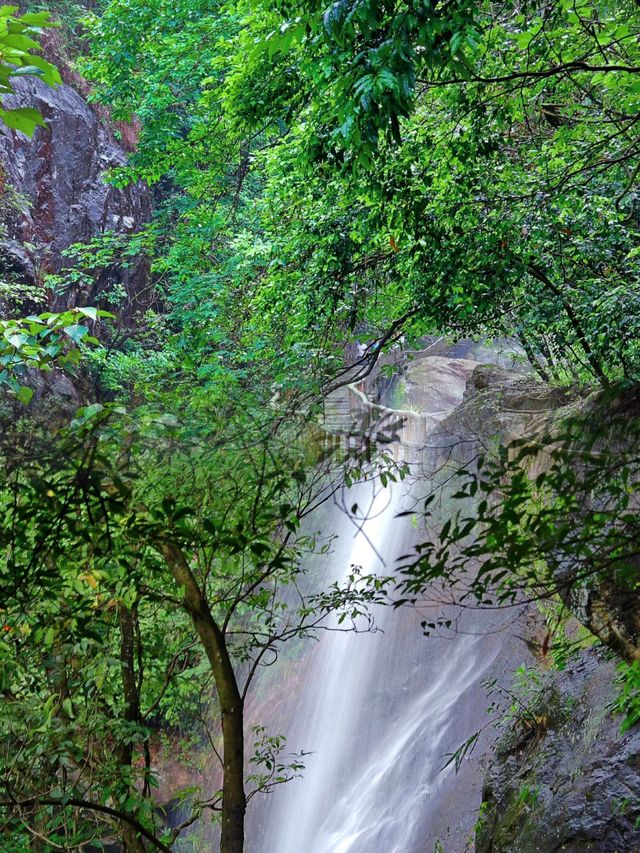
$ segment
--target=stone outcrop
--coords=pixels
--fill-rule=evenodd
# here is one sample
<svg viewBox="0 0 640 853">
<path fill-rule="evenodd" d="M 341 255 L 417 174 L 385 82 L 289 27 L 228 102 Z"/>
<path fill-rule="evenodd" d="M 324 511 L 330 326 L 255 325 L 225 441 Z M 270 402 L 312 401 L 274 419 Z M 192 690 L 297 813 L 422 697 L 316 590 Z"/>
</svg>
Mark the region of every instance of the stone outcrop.
<svg viewBox="0 0 640 853">
<path fill-rule="evenodd" d="M 628 662 L 640 660 L 640 593 L 635 582 L 640 570 L 637 541 L 640 530 L 640 509 L 637 496 L 629 498 L 628 512 L 623 512 L 619 478 L 621 470 L 631 483 L 640 476 L 637 448 L 640 437 L 640 392 L 634 387 L 625 387 L 616 392 L 594 392 L 585 398 L 574 392 L 516 376 L 493 366 L 481 365 L 475 369 L 465 395 L 463 404 L 455 414 L 468 433 L 487 437 L 496 436 L 505 447 L 513 441 L 531 443 L 535 450 L 526 463 L 532 477 L 554 465 L 550 450 L 564 445 L 571 454 L 571 472 L 562 482 L 583 501 L 583 518 L 590 519 L 592 513 L 618 501 L 621 516 L 614 529 L 610 518 L 607 524 L 619 533 L 615 541 L 617 556 L 613 550 L 614 539 L 607 541 L 603 534 L 599 547 L 592 539 L 590 550 L 565 553 L 561 547 L 557 554 L 544 554 L 554 573 L 558 591 L 567 606 L 587 629 Z M 602 520 L 596 534 L 606 533 Z M 517 457 L 517 446 L 510 453 Z M 610 480 L 611 490 L 605 484 Z"/>
<path fill-rule="evenodd" d="M 104 176 L 108 170 L 126 163 L 126 151 L 116 140 L 110 123 L 99 115 L 76 90 L 66 83 L 53 90 L 36 79 L 23 78 L 15 82 L 16 95 L 5 99 L 7 106 L 29 106 L 37 108 L 47 123 L 47 128 L 38 128 L 31 139 L 0 125 L 0 174 L 5 193 L 10 192 L 12 197 L 3 205 L 4 231 L 0 245 L 0 271 L 28 284 L 40 285 L 45 274 L 59 272 L 65 265 L 64 250 L 69 246 L 108 231 L 124 234 L 136 231 L 151 218 L 151 201 L 149 189 L 140 183 L 119 190 L 105 183 Z M 127 323 L 147 302 L 148 265 L 145 259 L 132 259 L 127 267 L 112 268 L 100 273 L 88 292 L 70 292 L 50 296 L 49 307 L 58 310 L 73 304 L 96 304 L 107 289 L 119 283 L 126 293 L 119 318 Z"/>
<path fill-rule="evenodd" d="M 486 776 L 483 791 L 483 813 L 476 839 L 476 853 L 583 853 L 640 853 L 640 730 L 637 726 L 624 734 L 620 733 L 621 717 L 612 715 L 610 705 L 616 694 L 614 682 L 615 665 L 595 649 L 586 650 L 564 672 L 546 673 L 544 687 L 536 706 L 530 709 L 538 721 L 537 727 L 513 725 L 499 743 L 496 756 Z"/>
<path fill-rule="evenodd" d="M 640 518 L 637 505 L 631 500 L 620 535 L 621 561 L 625 568 L 619 572 L 615 560 L 599 567 L 596 556 L 588 566 L 579 554 L 549 551 L 543 553 L 558 583 L 558 591 L 575 617 L 610 649 L 584 649 L 562 672 L 537 672 L 544 688 L 533 697 L 524 697 L 528 719 L 511 719 L 486 774 L 483 792 L 484 805 L 476 838 L 476 853 L 583 853 L 640 853 L 640 726 L 621 734 L 622 716 L 615 716 L 610 708 L 620 688 L 615 683 L 616 661 L 637 661 L 640 654 L 640 595 L 628 577 L 636 577 L 640 561 L 635 554 Z M 622 387 L 615 393 L 593 392 L 586 396 L 571 389 L 550 386 L 492 365 L 476 366 L 467 387 L 462 405 L 443 423 L 447 430 L 483 441 L 492 451 L 519 441 L 541 448 L 525 462 L 532 476 L 549 470 L 552 456 L 546 451 L 566 442 L 575 457 L 572 467 L 576 481 L 567 480 L 583 499 L 586 514 L 608 498 L 606 459 L 611 460 L 612 478 L 626 457 L 632 482 L 637 476 L 637 447 L 640 430 L 640 394 L 636 388 Z M 580 491 L 581 477 L 591 463 L 603 479 L 594 493 Z M 516 460 L 519 452 L 512 449 L 511 458 Z M 602 467 L 588 460 L 599 459 Z"/>
<path fill-rule="evenodd" d="M 452 417 L 455 423 L 447 424 L 448 428 L 456 426 L 459 432 L 473 435 L 485 440 L 498 438 L 503 445 L 544 431 L 551 417 L 561 409 L 566 412 L 576 395 L 569 389 L 547 385 L 532 377 L 492 364 L 480 364 L 475 369 L 466 387 L 462 404 Z"/>
</svg>

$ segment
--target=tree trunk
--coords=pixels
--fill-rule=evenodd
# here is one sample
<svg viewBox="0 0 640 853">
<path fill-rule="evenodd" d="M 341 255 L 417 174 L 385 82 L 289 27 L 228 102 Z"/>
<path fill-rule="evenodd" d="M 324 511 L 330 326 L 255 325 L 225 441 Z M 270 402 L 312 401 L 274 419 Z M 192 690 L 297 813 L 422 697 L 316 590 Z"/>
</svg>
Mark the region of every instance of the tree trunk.
<svg viewBox="0 0 640 853">
<path fill-rule="evenodd" d="M 517 333 L 517 335 L 522 345 L 528 360 L 530 364 L 544 382 L 549 383 L 551 380 L 549 375 L 537 357 L 523 330 L 520 329 Z"/>
<path fill-rule="evenodd" d="M 120 633 L 120 652 L 121 674 L 125 704 L 124 713 L 124 719 L 128 722 L 139 722 L 139 696 L 135 677 L 134 664 L 134 625 L 132 613 L 128 608 L 120 603 L 118 610 Z M 124 850 L 128 853 L 142 853 L 146 852 L 146 847 L 135 828 L 125 821 L 121 821 L 121 834 Z M 117 751 L 118 763 L 130 777 L 133 755 L 133 746 L 130 742 L 120 744 Z M 130 789 L 128 781 L 126 788 Z"/>
<path fill-rule="evenodd" d="M 223 739 L 223 781 L 222 826 L 220 853 L 242 853 L 244 846 L 244 827 L 246 807 L 246 797 L 244 787 L 244 715 L 243 702 L 226 644 L 225 637 L 213 617 L 205 596 L 192 572 L 182 550 L 172 542 L 161 541 L 159 547 L 176 581 L 184 590 L 184 607 L 189 612 L 210 664 L 214 679 L 220 707 Z"/>
<path fill-rule="evenodd" d="M 560 288 L 535 264 L 530 264 L 526 267 L 529 274 L 541 283 L 559 298 L 579 343 L 585 355 L 592 372 L 604 389 L 610 388 L 610 384 L 607 376 L 593 351 L 586 334 L 573 307 Z"/>
</svg>

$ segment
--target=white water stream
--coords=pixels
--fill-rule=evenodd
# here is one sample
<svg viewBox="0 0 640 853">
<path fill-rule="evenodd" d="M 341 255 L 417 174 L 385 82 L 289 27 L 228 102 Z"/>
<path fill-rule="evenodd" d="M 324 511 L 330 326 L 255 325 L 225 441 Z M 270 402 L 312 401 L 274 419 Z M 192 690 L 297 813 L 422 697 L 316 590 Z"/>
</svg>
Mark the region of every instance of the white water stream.
<svg viewBox="0 0 640 853">
<path fill-rule="evenodd" d="M 437 841 L 447 853 L 463 853 L 481 801 L 481 768 L 477 761 L 465 765 L 457 776 L 451 766 L 442 771 L 446 758 L 486 722 L 487 699 L 481 682 L 488 676 L 511 670 L 521 650 L 500 628 L 506 617 L 472 611 L 462 614 L 450 636 L 423 636 L 420 624 L 426 613 L 410 608 L 383 607 L 374 614 L 379 631 L 365 635 L 328 631 L 297 662 L 296 676 L 278 689 L 292 691 L 288 701 L 269 722 L 271 731 L 286 734 L 288 749 L 308 751 L 302 779 L 293 780 L 256 803 L 248 824 L 250 853 L 433 853 Z M 312 574 L 327 584 L 346 578 L 355 564 L 367 572 L 390 573 L 400 555 L 408 553 L 421 534 L 407 517 L 397 518 L 397 513 L 407 505 L 407 488 L 397 485 L 392 491 L 369 483 L 349 492 L 349 503 L 371 504 L 360 530 L 337 506 L 328 519 L 338 542 L 330 555 L 318 559 Z"/>
</svg>

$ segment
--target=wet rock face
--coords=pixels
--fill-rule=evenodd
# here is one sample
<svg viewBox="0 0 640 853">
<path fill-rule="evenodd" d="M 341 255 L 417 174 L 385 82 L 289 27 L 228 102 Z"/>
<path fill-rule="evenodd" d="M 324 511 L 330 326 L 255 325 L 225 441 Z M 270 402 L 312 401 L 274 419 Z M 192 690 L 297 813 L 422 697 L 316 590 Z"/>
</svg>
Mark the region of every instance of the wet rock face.
<svg viewBox="0 0 640 853">
<path fill-rule="evenodd" d="M 572 390 L 550 386 L 530 376 L 525 376 L 492 364 L 480 364 L 475 369 L 466 389 L 463 402 L 457 417 L 466 427 L 468 431 L 488 438 L 498 436 L 503 445 L 543 430 L 548 417 L 571 402 Z"/>
<path fill-rule="evenodd" d="M 462 401 L 466 386 L 478 363 L 474 360 L 463 358 L 450 358 L 430 355 L 421 359 L 417 359 L 409 363 L 401 381 L 406 397 L 406 406 L 416 411 L 429 413 L 440 420 L 452 412 Z"/>
<path fill-rule="evenodd" d="M 570 853 L 638 853 L 640 849 L 640 727 L 620 735 L 621 717 L 612 715 L 608 707 L 616 693 L 614 684 L 615 664 L 604 661 L 600 651 L 588 650 L 564 672 L 549 674 L 544 702 L 535 710 L 541 723 L 538 731 L 514 729 L 503 741 L 485 779 L 483 794 L 485 813 L 476 840 L 476 853 L 554 853 L 561 850 Z"/>
<path fill-rule="evenodd" d="M 125 164 L 126 152 L 116 141 L 110 128 L 71 86 L 64 84 L 54 90 L 38 81 L 25 79 L 15 82 L 16 95 L 6 99 L 6 106 L 34 106 L 47 122 L 48 128 L 38 128 L 32 139 L 0 125 L 0 166 L 4 183 L 17 193 L 9 213 L 5 214 L 6 234 L 0 246 L 0 265 L 4 272 L 13 272 L 31 283 L 39 283 L 45 273 L 58 272 L 66 265 L 62 252 L 72 244 L 85 241 L 105 231 L 124 233 L 136 231 L 151 217 L 150 193 L 146 186 L 138 184 L 120 190 L 108 185 L 102 179 L 107 169 Z M 90 293 L 71 293 L 54 297 L 50 307 L 59 310 L 72 304 L 95 303 L 100 294 L 116 282 L 125 288 L 127 297 L 122 320 L 130 319 L 137 309 L 144 306 L 144 293 L 149 273 L 147 262 L 140 259 L 124 269 L 111 270 L 101 275 Z"/>
</svg>

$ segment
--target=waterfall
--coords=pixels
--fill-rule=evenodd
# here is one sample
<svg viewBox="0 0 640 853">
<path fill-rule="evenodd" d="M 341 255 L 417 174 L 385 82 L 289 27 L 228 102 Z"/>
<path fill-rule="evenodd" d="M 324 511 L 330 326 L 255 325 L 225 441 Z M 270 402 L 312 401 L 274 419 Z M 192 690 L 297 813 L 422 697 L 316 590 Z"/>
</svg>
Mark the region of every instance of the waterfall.
<svg viewBox="0 0 640 853">
<path fill-rule="evenodd" d="M 451 765 L 443 769 L 449 755 L 487 722 L 487 698 L 482 683 L 487 676 L 504 678 L 521 660 L 522 649 L 512 639 L 513 632 L 501 630 L 511 617 L 477 611 L 455 612 L 455 625 L 447 635 L 424 637 L 420 625 L 430 611 L 428 601 L 421 607 L 379 607 L 374 614 L 377 632 L 360 634 L 327 630 L 302 656 L 287 714 L 269 722 L 272 730 L 285 733 L 290 750 L 309 752 L 301 779 L 292 780 L 258 802 L 250 823 L 251 853 L 431 853 L 437 849 L 460 853 L 465 850 L 481 801 L 481 768 L 478 760 L 464 764 L 458 775 Z M 349 492 L 349 503 L 358 502 L 366 518 L 359 524 L 337 507 L 322 521 L 338 538 L 331 555 L 316 558 L 312 575 L 326 585 L 345 579 L 355 564 L 367 572 L 389 573 L 424 533 L 398 512 L 411 505 L 417 484 L 383 488 L 377 484 L 361 484 Z M 477 747 L 481 755 L 491 728 Z"/>
<path fill-rule="evenodd" d="M 376 656 L 372 651 L 372 641 L 377 648 L 380 635 L 367 636 L 367 643 L 360 642 L 365 638 L 339 631 L 335 619 L 331 629 L 322 639 L 307 677 L 307 683 L 314 686 L 300 697 L 293 729 L 288 734 L 289 744 L 313 752 L 307 759 L 308 768 L 302 784 L 292 783 L 290 789 L 274 795 L 276 803 L 271 819 L 271 840 L 267 848 L 282 853 L 299 853 L 301 839 L 305 839 L 304 848 L 310 853 L 329 848 L 321 840 L 325 820 L 326 796 L 328 791 L 336 792 L 336 780 L 348 778 L 354 765 L 354 744 L 359 740 L 362 723 L 361 710 L 371 687 L 372 665 Z M 378 485 L 377 490 L 372 493 L 366 519 L 352 536 L 347 559 L 342 561 L 343 577 L 337 579 L 345 582 L 354 565 L 366 573 L 383 570 L 380 554 L 385 552 L 389 540 L 393 537 L 395 497 Z M 344 527 L 338 541 L 348 540 L 349 519 L 343 516 L 341 520 Z M 326 562 L 330 573 L 336 555 Z M 358 489 L 362 501 L 367 486 Z M 378 628 L 382 615 L 377 613 Z"/>
</svg>

